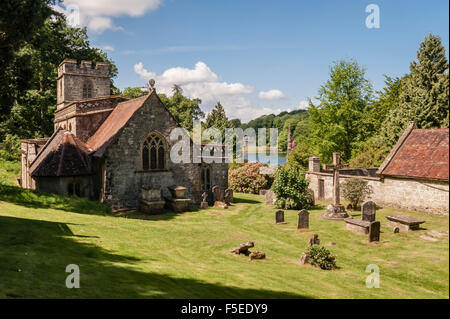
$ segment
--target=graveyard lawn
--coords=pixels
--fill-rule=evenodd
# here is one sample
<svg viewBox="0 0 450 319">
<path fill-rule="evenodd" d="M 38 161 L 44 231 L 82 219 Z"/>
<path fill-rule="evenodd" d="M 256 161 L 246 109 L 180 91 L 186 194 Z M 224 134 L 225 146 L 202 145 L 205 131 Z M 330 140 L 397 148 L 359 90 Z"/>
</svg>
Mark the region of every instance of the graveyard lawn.
<svg viewBox="0 0 450 319">
<path fill-rule="evenodd" d="M 381 243 L 368 243 L 367 236 L 346 231 L 344 222 L 319 219 L 325 210 L 325 203 L 310 211 L 309 230 L 297 231 L 297 211 L 285 211 L 285 224 L 275 224 L 275 207 L 264 205 L 264 198 L 256 195 L 235 194 L 235 203 L 226 210 L 211 207 L 205 210 L 151 216 L 134 213 L 122 213 L 120 217 L 111 214 L 100 204 L 77 198 L 63 197 L 3 186 L 0 190 L 0 291 L 0 298 L 248 298 L 449 298 L 449 248 L 448 237 L 431 243 L 418 237 L 430 230 L 447 231 L 449 221 L 448 216 L 437 216 L 385 208 L 377 210 L 377 220 L 381 221 Z M 300 264 L 300 257 L 314 233 L 318 234 L 321 242 L 337 256 L 338 270 L 328 271 Z M 399 213 L 426 220 L 423 230 L 394 234 L 388 225 L 385 216 Z M 228 251 L 246 241 L 255 241 L 254 250 L 265 252 L 267 259 L 249 261 L 249 257 L 233 254 Z M 81 268 L 80 289 L 67 289 L 65 285 L 67 264 L 76 264 Z M 376 264 L 380 270 L 380 288 L 366 288 L 365 281 L 368 275 L 365 271 L 369 264 Z M 360 212 L 349 212 L 356 218 L 360 218 Z"/>
</svg>

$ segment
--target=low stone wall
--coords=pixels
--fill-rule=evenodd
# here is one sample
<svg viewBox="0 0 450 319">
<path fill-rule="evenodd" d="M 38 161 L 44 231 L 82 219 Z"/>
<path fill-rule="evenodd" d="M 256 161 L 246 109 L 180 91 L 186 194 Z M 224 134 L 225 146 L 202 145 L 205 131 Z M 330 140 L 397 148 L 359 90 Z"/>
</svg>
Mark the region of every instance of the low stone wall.
<svg viewBox="0 0 450 319">
<path fill-rule="evenodd" d="M 377 177 L 359 176 L 343 175 L 341 170 L 340 183 L 349 178 L 360 178 L 368 181 L 368 184 L 372 186 L 373 192 L 371 198 L 377 205 L 430 213 L 443 214 L 449 215 L 449 183 L 445 181 L 436 181 L 400 178 L 387 178 L 382 179 Z M 331 173 L 325 172 L 307 172 L 306 176 L 310 183 L 309 187 L 314 191 L 315 199 L 319 199 L 319 180 L 324 180 L 324 199 L 332 199 L 333 187 L 333 177 Z M 341 199 L 343 199 L 342 192 Z"/>
</svg>

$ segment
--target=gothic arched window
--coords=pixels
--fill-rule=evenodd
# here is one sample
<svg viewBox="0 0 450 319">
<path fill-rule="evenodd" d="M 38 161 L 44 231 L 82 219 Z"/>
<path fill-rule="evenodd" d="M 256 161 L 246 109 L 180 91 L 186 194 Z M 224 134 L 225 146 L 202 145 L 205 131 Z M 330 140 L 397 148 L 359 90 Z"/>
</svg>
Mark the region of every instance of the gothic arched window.
<svg viewBox="0 0 450 319">
<path fill-rule="evenodd" d="M 164 140 L 157 133 L 152 133 L 147 137 L 142 146 L 142 166 L 143 170 L 149 170 L 166 169 L 166 145 Z"/>
<path fill-rule="evenodd" d="M 88 82 L 85 82 L 83 85 L 83 99 L 91 98 L 92 96 L 92 83 Z"/>
<path fill-rule="evenodd" d="M 203 164 L 201 168 L 201 185 L 202 191 L 209 191 L 211 188 L 211 166 L 209 165 Z"/>
</svg>

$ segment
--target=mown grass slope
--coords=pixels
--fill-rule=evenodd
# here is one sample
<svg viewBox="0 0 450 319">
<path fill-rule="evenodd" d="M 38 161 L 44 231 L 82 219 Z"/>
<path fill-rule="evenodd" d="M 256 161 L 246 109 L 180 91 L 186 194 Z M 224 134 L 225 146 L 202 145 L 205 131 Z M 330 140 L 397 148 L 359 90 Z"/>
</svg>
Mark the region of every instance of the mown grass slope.
<svg viewBox="0 0 450 319">
<path fill-rule="evenodd" d="M 448 217 L 422 214 L 385 208 L 377 210 L 377 218 L 382 224 L 381 243 L 368 243 L 365 236 L 346 231 L 344 222 L 320 220 L 324 205 L 310 211 L 310 231 L 296 231 L 297 211 L 285 211 L 287 224 L 277 226 L 274 222 L 275 207 L 264 205 L 262 197 L 255 195 L 235 194 L 236 203 L 227 210 L 212 208 L 179 214 L 170 213 L 154 216 L 131 213 L 114 216 L 101 204 L 73 197 L 62 197 L 2 185 L 0 192 L 0 298 L 267 298 L 449 298 L 449 239 L 441 239 L 437 242 L 429 242 L 418 238 L 428 230 L 448 230 Z M 322 243 L 337 256 L 338 270 L 326 271 L 299 263 L 300 254 L 306 249 L 308 240 L 314 233 L 318 233 Z M 425 219 L 424 230 L 395 234 L 387 227 L 385 216 L 395 212 Z M 247 240 L 255 241 L 255 249 L 266 252 L 267 260 L 249 261 L 248 257 L 230 254 L 230 249 Z M 67 264 L 78 264 L 81 272 L 81 289 L 68 289 L 65 285 Z M 366 268 L 371 263 L 380 267 L 380 288 L 365 288 Z"/>
</svg>

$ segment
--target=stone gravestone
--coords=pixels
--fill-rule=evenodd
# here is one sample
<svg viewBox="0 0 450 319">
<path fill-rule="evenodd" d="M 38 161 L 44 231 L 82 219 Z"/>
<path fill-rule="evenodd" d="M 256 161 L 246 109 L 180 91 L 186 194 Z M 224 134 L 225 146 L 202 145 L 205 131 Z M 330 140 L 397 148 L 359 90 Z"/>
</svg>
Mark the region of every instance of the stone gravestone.
<svg viewBox="0 0 450 319">
<path fill-rule="evenodd" d="M 286 222 L 284 220 L 284 211 L 278 210 L 280 211 L 276 211 L 275 214 L 276 224 L 286 224 Z"/>
<path fill-rule="evenodd" d="M 309 213 L 307 210 L 303 209 L 298 214 L 298 222 L 297 229 L 308 229 L 309 227 Z"/>
<path fill-rule="evenodd" d="M 205 209 L 208 208 L 208 204 L 207 199 L 208 195 L 205 191 L 202 195 L 202 202 L 200 203 L 200 207 L 201 209 Z"/>
<path fill-rule="evenodd" d="M 223 202 L 224 200 L 224 190 L 221 186 L 217 186 L 217 185 L 212 188 L 213 198 L 214 202 L 219 201 L 219 202 Z"/>
<path fill-rule="evenodd" d="M 371 222 L 375 221 L 376 217 L 376 204 L 372 201 L 367 201 L 362 204 L 361 208 L 362 220 Z"/>
<path fill-rule="evenodd" d="M 318 238 L 318 234 L 314 234 L 312 238 L 309 239 L 309 245 L 311 246 L 316 245 L 320 245 L 320 239 Z"/>
<path fill-rule="evenodd" d="M 371 223 L 370 221 L 369 234 L 369 242 L 378 241 L 379 241 L 380 237 L 380 222 L 378 221 L 372 221 Z"/>
<path fill-rule="evenodd" d="M 224 195 L 224 200 L 227 205 L 231 205 L 231 204 L 233 201 L 233 190 L 231 189 L 226 189 Z"/>
</svg>

